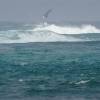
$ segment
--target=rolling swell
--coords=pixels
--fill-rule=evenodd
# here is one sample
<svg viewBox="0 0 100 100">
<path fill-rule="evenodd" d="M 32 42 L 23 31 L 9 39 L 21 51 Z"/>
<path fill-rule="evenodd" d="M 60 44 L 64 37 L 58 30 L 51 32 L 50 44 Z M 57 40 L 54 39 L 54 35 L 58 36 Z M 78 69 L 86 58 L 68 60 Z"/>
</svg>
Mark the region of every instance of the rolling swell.
<svg viewBox="0 0 100 100">
<path fill-rule="evenodd" d="M 100 29 L 96 28 L 95 26 L 89 25 L 83 25 L 79 27 L 77 26 L 59 26 L 52 24 L 39 24 L 41 25 L 36 25 L 32 28 L 30 29 L 28 26 L 25 30 L 24 28 L 20 29 L 16 29 L 12 30 L 14 29 L 4 30 L 0 31 L 0 43 L 20 43 L 37 42 L 59 42 L 57 41 L 62 42 L 76 42 L 93 41 L 100 41 Z"/>
</svg>

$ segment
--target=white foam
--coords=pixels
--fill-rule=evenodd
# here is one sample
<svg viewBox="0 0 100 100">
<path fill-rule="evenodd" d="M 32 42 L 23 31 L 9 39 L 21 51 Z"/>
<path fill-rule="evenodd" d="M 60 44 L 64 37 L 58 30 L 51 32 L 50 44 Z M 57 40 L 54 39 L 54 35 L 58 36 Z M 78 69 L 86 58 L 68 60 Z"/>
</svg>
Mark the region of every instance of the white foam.
<svg viewBox="0 0 100 100">
<path fill-rule="evenodd" d="M 77 85 L 80 84 L 84 84 L 89 82 L 91 80 L 82 80 L 76 83 Z"/>
<path fill-rule="evenodd" d="M 70 37 L 63 36 L 65 35 L 60 35 L 55 33 L 49 32 L 41 32 L 37 33 L 39 32 L 29 33 L 20 33 L 20 32 L 17 34 L 13 34 L 9 36 L 8 35 L 0 37 L 0 43 L 20 43 L 35 42 L 50 42 L 63 41 L 61 42 L 66 41 L 80 41 L 81 39 L 74 38 L 69 36 Z"/>
<path fill-rule="evenodd" d="M 25 81 L 22 79 L 17 80 L 20 82 L 21 82 Z"/>
<path fill-rule="evenodd" d="M 100 29 L 96 28 L 95 26 L 89 25 L 83 25 L 79 27 L 72 26 L 74 27 L 70 26 L 57 26 L 53 24 L 51 25 L 46 25 L 42 27 L 43 26 L 39 26 L 32 30 L 35 31 L 44 31 L 45 30 L 50 31 L 61 34 L 78 34 L 91 33 L 100 33 Z"/>
<path fill-rule="evenodd" d="M 60 42 L 69 41 L 67 42 L 74 41 L 72 42 L 77 41 L 85 41 L 89 40 L 89 38 L 81 39 L 83 38 L 76 37 L 71 35 L 70 37 L 70 34 L 79 34 L 94 33 L 100 33 L 100 30 L 95 27 L 96 26 L 89 25 L 85 25 L 78 27 L 62 26 L 58 26 L 53 24 L 51 25 L 45 24 L 47 25 L 42 24 L 44 25 L 37 25 L 36 27 L 32 27 L 34 28 L 30 30 L 12 30 L 4 31 L 0 31 L 0 43 L 21 43 L 36 42 L 53 42 L 62 41 Z M 69 36 L 67 35 L 68 33 L 69 35 Z"/>
</svg>

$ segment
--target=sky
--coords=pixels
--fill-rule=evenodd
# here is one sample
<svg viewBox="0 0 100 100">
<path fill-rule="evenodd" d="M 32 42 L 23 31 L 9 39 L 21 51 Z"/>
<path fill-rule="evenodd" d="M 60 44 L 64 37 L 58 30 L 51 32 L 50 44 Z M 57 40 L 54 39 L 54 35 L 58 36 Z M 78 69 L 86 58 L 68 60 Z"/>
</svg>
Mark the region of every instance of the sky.
<svg viewBox="0 0 100 100">
<path fill-rule="evenodd" d="M 45 12 L 49 9 L 53 9 L 52 14 L 51 12 L 48 18 L 49 21 L 81 21 L 100 21 L 100 12 L 99 14 L 100 6 L 100 0 L 0 0 L 0 21 L 4 21 L 27 22 L 38 22 L 42 20 L 42 17 Z"/>
</svg>

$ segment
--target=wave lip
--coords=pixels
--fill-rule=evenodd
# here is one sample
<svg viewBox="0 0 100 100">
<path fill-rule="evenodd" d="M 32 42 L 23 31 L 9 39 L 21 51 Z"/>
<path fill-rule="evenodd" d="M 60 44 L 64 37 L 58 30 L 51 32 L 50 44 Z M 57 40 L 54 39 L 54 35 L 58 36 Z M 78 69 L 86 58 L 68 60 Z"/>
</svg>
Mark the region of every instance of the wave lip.
<svg viewBox="0 0 100 100">
<path fill-rule="evenodd" d="M 61 34 L 78 34 L 91 33 L 100 33 L 100 29 L 98 29 L 94 26 L 90 25 L 83 25 L 79 27 L 72 26 L 74 27 L 70 26 L 57 26 L 53 24 L 51 25 L 39 26 L 32 30 L 35 31 L 46 31 L 44 30 L 50 31 Z"/>
</svg>

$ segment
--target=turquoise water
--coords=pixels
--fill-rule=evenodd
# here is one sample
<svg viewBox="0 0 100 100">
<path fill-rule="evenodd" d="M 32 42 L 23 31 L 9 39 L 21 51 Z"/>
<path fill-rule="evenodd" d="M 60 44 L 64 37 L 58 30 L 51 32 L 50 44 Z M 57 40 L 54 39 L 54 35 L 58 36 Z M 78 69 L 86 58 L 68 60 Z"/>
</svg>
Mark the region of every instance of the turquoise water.
<svg viewBox="0 0 100 100">
<path fill-rule="evenodd" d="M 57 42 L 59 43 L 38 43 L 18 44 L 4 44 L 0 45 L 0 96 L 1 100 L 31 100 L 35 99 L 36 100 L 46 99 L 47 100 L 55 100 L 59 98 L 61 99 L 59 100 L 67 100 L 65 99 L 72 100 L 77 100 L 79 97 L 79 100 L 99 100 L 100 98 L 100 46 L 100 42 L 72 43 L 61 43 Z"/>
<path fill-rule="evenodd" d="M 76 34 L 77 33 L 73 34 L 72 35 L 70 30 L 70 34 L 66 34 L 64 35 L 60 34 L 63 30 L 60 26 L 59 28 L 59 32 L 58 31 L 58 27 L 56 27 L 58 33 L 55 33 L 55 28 L 53 29 L 52 30 L 51 25 L 48 29 L 49 31 L 40 26 L 36 27 L 32 32 L 32 25 L 28 26 L 24 24 L 24 27 L 16 25 L 10 25 L 8 24 L 7 26 L 3 25 L 0 26 L 0 81 L 0 100 L 100 100 L 100 38 L 99 31 L 100 30 L 93 27 L 89 27 L 89 31 L 94 31 L 94 33 Z M 87 28 L 83 28 L 85 32 Z M 49 28 L 53 31 L 52 33 L 49 29 Z M 71 30 L 73 29 L 76 33 L 75 29 L 71 28 Z M 29 40 L 33 38 L 32 42 Z M 37 39 L 37 43 L 35 39 L 35 37 Z M 51 43 L 50 40 L 54 40 Z M 67 41 L 69 38 L 70 42 Z M 65 29 L 68 30 L 68 29 L 64 27 Z M 80 31 L 84 32 L 81 29 Z M 41 40 L 41 42 L 38 41 Z"/>
</svg>

